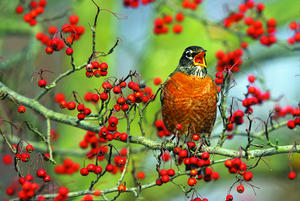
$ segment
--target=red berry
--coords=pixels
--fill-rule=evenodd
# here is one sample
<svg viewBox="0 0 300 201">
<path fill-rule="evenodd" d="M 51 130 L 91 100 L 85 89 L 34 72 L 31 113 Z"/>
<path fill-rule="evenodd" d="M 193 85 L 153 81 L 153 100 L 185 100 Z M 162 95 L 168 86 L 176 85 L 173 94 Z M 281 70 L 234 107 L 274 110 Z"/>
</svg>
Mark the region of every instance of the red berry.
<svg viewBox="0 0 300 201">
<path fill-rule="evenodd" d="M 296 177 L 296 173 L 294 172 L 290 172 L 288 175 L 288 176 L 290 180 L 294 180 Z"/>
<path fill-rule="evenodd" d="M 6 189 L 6 194 L 10 196 L 11 194 L 12 196 L 15 192 L 15 190 L 13 188 L 9 187 Z"/>
<path fill-rule="evenodd" d="M 250 181 L 253 177 L 253 176 L 252 172 L 245 172 L 243 176 L 245 181 Z"/>
<path fill-rule="evenodd" d="M 120 136 L 120 140 L 122 141 L 126 141 L 128 136 L 127 133 L 122 133 Z"/>
<path fill-rule="evenodd" d="M 188 183 L 189 186 L 193 186 L 197 184 L 197 180 L 194 178 L 189 178 L 187 183 Z"/>
<path fill-rule="evenodd" d="M 67 108 L 70 110 L 74 110 L 76 107 L 76 103 L 72 101 L 71 100 L 68 104 L 67 102 Z"/>
<path fill-rule="evenodd" d="M 175 170 L 173 169 L 168 169 L 167 174 L 170 176 L 174 176 L 175 174 Z"/>
<path fill-rule="evenodd" d="M 297 23 L 296 22 L 292 22 L 289 24 L 289 28 L 292 30 L 296 30 L 297 28 Z"/>
<path fill-rule="evenodd" d="M 291 129 L 295 128 L 296 126 L 295 122 L 293 120 L 289 120 L 287 123 L 287 127 Z"/>
<path fill-rule="evenodd" d="M 45 177 L 46 175 L 46 171 L 44 169 L 40 169 L 36 171 L 38 172 L 36 173 L 38 177 Z"/>
<path fill-rule="evenodd" d="M 29 144 L 26 146 L 26 150 L 29 154 L 30 153 L 33 151 L 33 146 Z"/>
<path fill-rule="evenodd" d="M 195 134 L 195 135 L 192 136 L 192 137 L 194 141 L 198 141 L 200 138 L 200 136 Z"/>
<path fill-rule="evenodd" d="M 247 49 L 248 45 L 248 43 L 244 42 L 243 42 L 240 44 L 241 48 L 246 49 Z"/>
<path fill-rule="evenodd" d="M 168 175 L 168 173 L 166 169 L 161 169 L 159 172 L 159 173 L 161 176 Z"/>
<path fill-rule="evenodd" d="M 168 24 L 172 22 L 173 20 L 172 16 L 170 15 L 165 15 L 163 19 L 164 23 Z"/>
<path fill-rule="evenodd" d="M 262 3 L 258 3 L 256 6 L 257 11 L 261 12 L 262 11 L 264 10 L 264 4 Z"/>
<path fill-rule="evenodd" d="M 44 88 L 47 84 L 46 80 L 42 79 L 38 81 L 38 86 L 43 88 L 43 86 Z"/>
<path fill-rule="evenodd" d="M 244 23 L 247 25 L 251 25 L 254 21 L 252 17 L 247 17 L 244 19 Z"/>
<path fill-rule="evenodd" d="M 48 48 L 47 46 L 45 50 L 47 54 L 52 54 L 54 50 L 53 49 L 52 47 L 48 46 Z"/>
<path fill-rule="evenodd" d="M 177 130 L 181 130 L 182 129 L 182 125 L 180 124 L 176 124 L 176 128 Z"/>
<path fill-rule="evenodd" d="M 26 111 L 26 107 L 22 105 L 21 104 L 18 108 L 18 112 L 20 113 L 24 113 Z"/>
<path fill-rule="evenodd" d="M 192 169 L 191 171 L 190 169 L 190 173 L 192 176 L 196 176 L 198 173 L 199 172 L 195 169 Z"/>
<path fill-rule="evenodd" d="M 113 92 L 116 94 L 122 93 L 121 92 L 121 87 L 120 86 L 116 86 L 113 88 Z"/>
<path fill-rule="evenodd" d="M 65 51 L 67 55 L 72 55 L 73 53 L 73 49 L 71 48 L 67 48 L 66 51 Z"/>
<path fill-rule="evenodd" d="M 102 101 L 106 101 L 108 98 L 108 94 L 104 92 L 100 94 L 100 98 Z"/>
<path fill-rule="evenodd" d="M 232 160 L 231 159 L 227 159 L 224 163 L 227 168 L 231 168 L 233 165 Z"/>
<path fill-rule="evenodd" d="M 156 18 L 154 21 L 154 25 L 157 27 L 162 27 L 164 24 L 164 20 L 160 18 Z"/>
<path fill-rule="evenodd" d="M 209 158 L 210 154 L 208 152 L 204 152 L 201 154 L 201 158 L 204 160 L 207 160 Z"/>
<path fill-rule="evenodd" d="M 7 154 L 3 156 L 3 163 L 7 165 L 12 163 L 12 157 L 9 155 Z"/>
<path fill-rule="evenodd" d="M 108 67 L 107 63 L 101 63 L 100 66 L 101 71 L 105 71 L 109 68 Z"/>
<path fill-rule="evenodd" d="M 126 186 L 124 185 L 120 185 L 119 184 L 118 189 L 120 192 L 125 192 L 126 190 Z"/>
<path fill-rule="evenodd" d="M 83 113 L 78 113 L 77 117 L 79 121 L 80 120 L 83 120 L 85 118 L 85 114 Z"/>
<path fill-rule="evenodd" d="M 180 150 L 179 153 L 179 157 L 183 158 L 187 157 L 188 154 L 186 150 Z"/>
<path fill-rule="evenodd" d="M 145 177 L 145 173 L 141 171 L 142 172 L 138 172 L 137 174 L 137 178 L 140 179 L 144 179 Z"/>
<path fill-rule="evenodd" d="M 71 15 L 69 18 L 69 22 L 72 24 L 77 24 L 79 20 L 79 17 L 76 15 Z"/>
<path fill-rule="evenodd" d="M 161 181 L 164 183 L 167 183 L 170 179 L 168 175 L 164 175 L 161 177 Z"/>
<path fill-rule="evenodd" d="M 100 166 L 96 166 L 94 173 L 96 174 L 100 174 L 102 171 L 102 167 Z"/>
<path fill-rule="evenodd" d="M 233 196 L 229 194 L 229 195 L 226 196 L 226 201 L 233 201 Z"/>
<path fill-rule="evenodd" d="M 255 6 L 255 2 L 253 0 L 249 0 L 246 2 L 246 6 L 249 8 L 253 8 Z"/>
<path fill-rule="evenodd" d="M 90 172 L 94 172 L 96 168 L 95 164 L 90 164 L 87 166 L 87 170 Z"/>
<path fill-rule="evenodd" d="M 220 176 L 218 172 L 212 172 L 211 176 L 214 180 L 218 180 Z"/>
<path fill-rule="evenodd" d="M 54 34 L 58 31 L 56 26 L 50 26 L 48 29 L 48 33 L 50 34 Z"/>
<path fill-rule="evenodd" d="M 30 155 L 26 152 L 25 152 L 21 154 L 21 160 L 24 162 L 26 162 L 30 160 Z"/>
<path fill-rule="evenodd" d="M 173 27 L 173 32 L 179 34 L 177 33 L 181 33 L 183 28 L 182 27 L 180 24 L 175 24 Z"/>
<path fill-rule="evenodd" d="M 108 119 L 108 123 L 113 126 L 116 126 L 118 123 L 118 118 L 114 116 L 112 116 Z"/>
<path fill-rule="evenodd" d="M 270 18 L 267 22 L 267 25 L 270 27 L 275 27 L 276 25 L 276 20 L 274 18 Z"/>
<path fill-rule="evenodd" d="M 256 78 L 254 75 L 250 75 L 248 76 L 248 80 L 250 83 L 254 83 Z"/>
<path fill-rule="evenodd" d="M 60 102 L 63 100 L 65 100 L 65 95 L 61 93 L 59 93 L 55 95 L 55 101 L 59 103 Z"/>
<path fill-rule="evenodd" d="M 18 5 L 15 10 L 17 14 L 19 14 L 23 13 L 24 9 L 23 6 L 19 5 Z"/>
<path fill-rule="evenodd" d="M 67 196 L 69 192 L 68 188 L 64 187 L 60 187 L 58 192 L 60 195 Z"/>
<path fill-rule="evenodd" d="M 160 85 L 162 82 L 161 78 L 158 77 L 154 78 L 154 82 L 153 80 L 154 84 L 155 85 Z"/>
<path fill-rule="evenodd" d="M 81 168 L 80 173 L 82 176 L 87 176 L 89 174 L 89 170 L 86 168 Z"/>
<path fill-rule="evenodd" d="M 184 19 L 184 15 L 181 13 L 177 13 L 175 18 L 177 18 L 175 19 L 179 22 L 182 22 Z"/>
<path fill-rule="evenodd" d="M 237 185 L 237 192 L 239 193 L 243 193 L 244 191 L 244 186 L 243 185 L 239 185 L 238 187 Z"/>
</svg>

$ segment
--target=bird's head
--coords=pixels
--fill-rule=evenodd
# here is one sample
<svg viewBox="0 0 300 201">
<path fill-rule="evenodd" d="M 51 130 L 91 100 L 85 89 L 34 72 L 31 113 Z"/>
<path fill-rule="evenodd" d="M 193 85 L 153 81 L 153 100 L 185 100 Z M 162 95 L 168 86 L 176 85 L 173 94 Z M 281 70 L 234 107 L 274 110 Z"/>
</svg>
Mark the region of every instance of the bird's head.
<svg viewBox="0 0 300 201">
<path fill-rule="evenodd" d="M 205 57 L 206 53 L 206 50 L 199 46 L 191 46 L 187 48 L 186 48 L 183 53 L 180 59 L 179 64 L 177 68 L 178 71 L 188 74 L 195 75 L 203 77 L 205 77 L 207 73 L 207 65 Z"/>
</svg>

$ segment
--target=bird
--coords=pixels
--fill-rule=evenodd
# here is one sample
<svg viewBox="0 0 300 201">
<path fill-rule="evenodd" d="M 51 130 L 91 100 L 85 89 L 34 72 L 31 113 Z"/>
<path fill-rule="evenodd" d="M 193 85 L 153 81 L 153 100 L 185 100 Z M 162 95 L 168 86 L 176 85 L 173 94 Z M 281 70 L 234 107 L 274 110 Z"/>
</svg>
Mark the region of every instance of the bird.
<svg viewBox="0 0 300 201">
<path fill-rule="evenodd" d="M 179 61 L 179 63 L 175 70 L 171 73 L 163 84 L 162 84 L 160 97 L 161 103 L 162 119 L 168 131 L 174 134 L 178 133 L 179 134 L 203 135 L 210 136 L 216 119 L 217 111 L 217 104 L 218 94 L 216 85 L 212 78 L 207 73 L 206 50 L 199 46 L 190 46 L 185 49 Z M 181 127 L 180 131 L 178 127 Z"/>
</svg>

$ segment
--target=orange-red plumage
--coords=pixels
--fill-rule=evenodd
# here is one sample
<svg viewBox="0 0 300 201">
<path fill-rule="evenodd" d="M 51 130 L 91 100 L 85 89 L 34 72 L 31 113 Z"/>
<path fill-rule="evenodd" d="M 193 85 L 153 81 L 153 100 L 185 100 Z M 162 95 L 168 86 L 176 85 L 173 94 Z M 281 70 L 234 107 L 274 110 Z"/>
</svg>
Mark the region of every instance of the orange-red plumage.
<svg viewBox="0 0 300 201">
<path fill-rule="evenodd" d="M 208 76 L 202 77 L 194 75 L 190 75 L 182 72 L 176 72 L 166 81 L 162 90 L 162 114 L 163 120 L 168 130 L 173 133 L 176 133 L 176 124 L 181 124 L 182 126 L 181 134 L 189 132 L 192 134 L 200 134 L 205 133 L 210 134 L 212 130 L 216 118 L 217 106 L 217 89 L 215 84 L 213 80 Z"/>
</svg>

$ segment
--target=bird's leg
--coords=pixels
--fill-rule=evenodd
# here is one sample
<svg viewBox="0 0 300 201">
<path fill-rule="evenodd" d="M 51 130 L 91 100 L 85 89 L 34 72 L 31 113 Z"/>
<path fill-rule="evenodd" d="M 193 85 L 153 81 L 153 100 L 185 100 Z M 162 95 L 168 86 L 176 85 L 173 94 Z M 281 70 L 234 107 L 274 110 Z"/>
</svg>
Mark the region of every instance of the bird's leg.
<svg viewBox="0 0 300 201">
<path fill-rule="evenodd" d="M 204 144 L 208 146 L 210 146 L 211 145 L 210 140 L 210 135 L 204 134 L 199 135 L 201 136 L 201 140 L 203 143 Z"/>
</svg>

